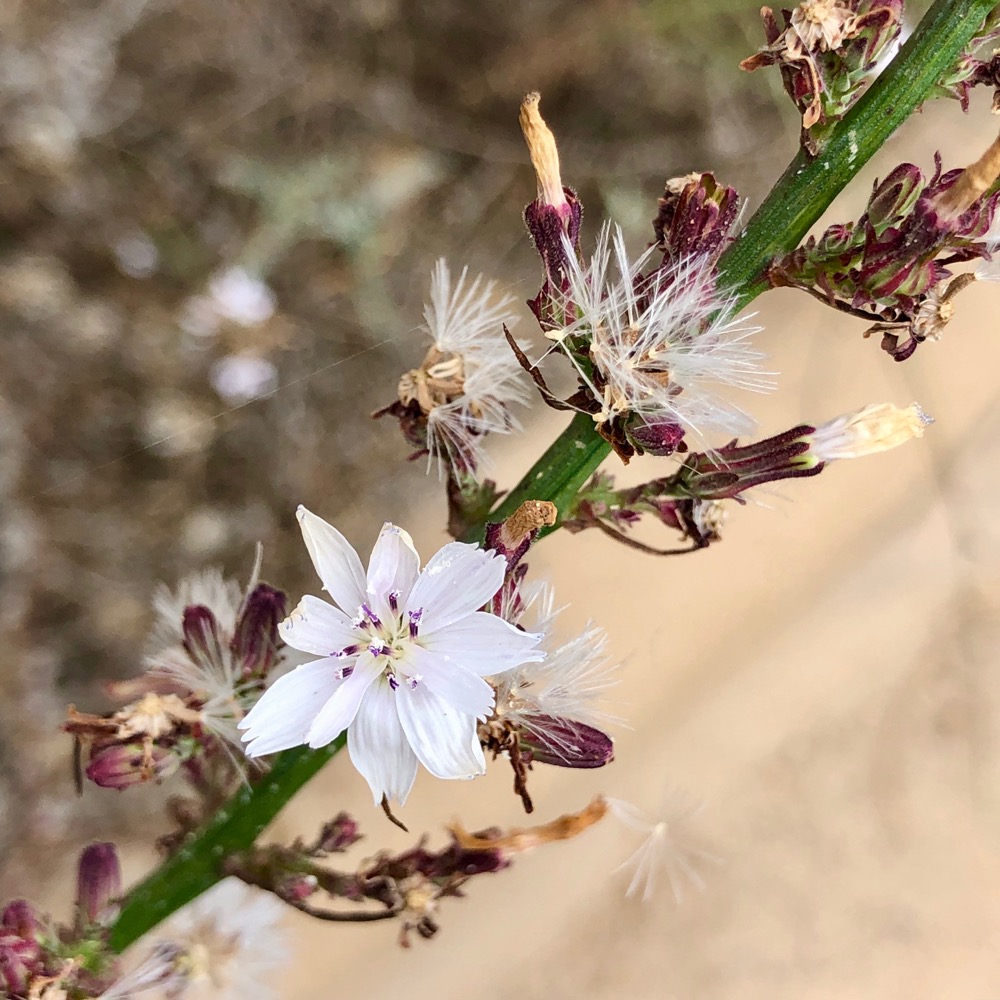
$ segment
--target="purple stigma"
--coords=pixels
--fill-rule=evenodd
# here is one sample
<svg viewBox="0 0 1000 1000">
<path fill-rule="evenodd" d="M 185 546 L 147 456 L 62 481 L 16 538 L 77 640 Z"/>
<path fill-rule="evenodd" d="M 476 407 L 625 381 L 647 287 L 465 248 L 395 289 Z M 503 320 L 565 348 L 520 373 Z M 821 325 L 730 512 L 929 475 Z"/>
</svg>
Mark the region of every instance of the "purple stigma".
<svg viewBox="0 0 1000 1000">
<path fill-rule="evenodd" d="M 346 656 L 352 656 L 356 654 L 360 651 L 360 646 L 351 644 L 345 647 L 341 650 L 332 652 L 330 655 L 335 658 L 342 658 Z"/>
<path fill-rule="evenodd" d="M 381 628 L 382 623 L 376 614 L 371 609 L 367 603 L 362 603 L 361 609 L 370 622 L 377 628 Z"/>
<path fill-rule="evenodd" d="M 419 630 L 419 624 L 423 614 L 423 607 L 409 612 L 408 611 L 409 623 L 409 632 L 410 638 L 416 638 Z"/>
<path fill-rule="evenodd" d="M 373 638 L 368 646 L 369 653 L 373 656 L 387 655 L 390 650 L 390 645 L 383 640 L 378 638 Z"/>
<path fill-rule="evenodd" d="M 390 687 L 394 692 L 399 686 L 399 682 L 393 674 L 388 674 L 388 682 Z"/>
</svg>

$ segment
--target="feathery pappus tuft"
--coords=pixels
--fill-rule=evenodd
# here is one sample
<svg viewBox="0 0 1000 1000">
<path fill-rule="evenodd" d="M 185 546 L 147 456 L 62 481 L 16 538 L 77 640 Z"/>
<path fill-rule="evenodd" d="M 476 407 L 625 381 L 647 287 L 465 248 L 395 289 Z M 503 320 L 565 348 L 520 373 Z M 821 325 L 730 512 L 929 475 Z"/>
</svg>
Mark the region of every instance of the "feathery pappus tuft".
<svg viewBox="0 0 1000 1000">
<path fill-rule="evenodd" d="M 397 402 L 376 414 L 391 413 L 399 418 L 407 439 L 428 453 L 428 469 L 436 462 L 440 474 L 449 467 L 453 475 L 474 473 L 482 461 L 481 442 L 488 433 L 508 433 L 520 427 L 510 407 L 529 404 L 530 396 L 519 366 L 504 337 L 504 327 L 511 327 L 518 319 L 511 309 L 513 296 L 496 294 L 494 281 L 486 281 L 482 275 L 471 278 L 466 267 L 454 283 L 446 260 L 439 258 L 432 272 L 429 302 L 424 308 L 424 331 L 433 342 L 420 366 L 406 373 L 399 381 Z"/>
<path fill-rule="evenodd" d="M 625 893 L 629 897 L 640 895 L 644 903 L 652 899 L 662 878 L 666 874 L 676 903 L 682 903 L 687 886 L 703 891 L 705 883 L 698 869 L 699 863 L 719 864 L 720 857 L 698 846 L 699 836 L 694 824 L 705 803 L 694 803 L 675 791 L 668 795 L 663 810 L 664 818 L 652 821 L 636 806 L 623 800 L 608 798 L 608 805 L 612 814 L 627 827 L 644 835 L 637 849 L 615 870 L 631 872 L 632 877 Z"/>
<path fill-rule="evenodd" d="M 715 393 L 713 386 L 725 386 L 758 392 L 771 390 L 773 384 L 761 367 L 763 355 L 751 346 L 749 339 L 763 328 L 735 316 L 736 297 L 717 291 L 715 271 L 710 257 L 689 255 L 667 262 L 646 276 L 641 273 L 656 252 L 653 246 L 633 261 L 629 257 L 621 227 L 604 223 L 590 262 L 584 265 L 569 252 L 568 287 L 565 299 L 566 326 L 548 334 L 563 350 L 599 406 L 593 417 L 599 426 L 633 415 L 648 425 L 672 422 L 699 435 L 714 431 L 740 435 L 754 428 L 753 418 Z M 583 344 L 595 371 L 589 375 L 574 353 L 575 343 Z"/>
</svg>

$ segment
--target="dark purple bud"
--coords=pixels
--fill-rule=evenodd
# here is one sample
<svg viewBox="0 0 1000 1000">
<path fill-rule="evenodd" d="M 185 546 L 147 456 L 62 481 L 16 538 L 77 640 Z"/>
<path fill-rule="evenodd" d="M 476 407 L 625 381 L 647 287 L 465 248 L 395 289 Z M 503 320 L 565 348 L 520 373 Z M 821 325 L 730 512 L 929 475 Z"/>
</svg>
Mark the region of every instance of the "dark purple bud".
<svg viewBox="0 0 1000 1000">
<path fill-rule="evenodd" d="M 739 212 L 739 194 L 734 187 L 720 185 L 711 172 L 692 174 L 667 181 L 664 194 L 658 201 L 659 211 L 653 222 L 658 248 L 671 260 L 690 255 L 704 255 L 715 261 L 730 240 L 730 235 Z"/>
<path fill-rule="evenodd" d="M 285 593 L 267 584 L 260 583 L 246 597 L 236 624 L 231 646 L 232 655 L 240 665 L 243 678 L 264 677 L 275 664 L 282 644 L 276 628 L 286 615 L 287 602 Z"/>
<path fill-rule="evenodd" d="M 78 864 L 77 891 L 76 903 L 78 918 L 83 925 L 91 925 L 97 923 L 110 923 L 117 914 L 117 903 L 122 893 L 122 875 L 114 843 L 104 842 L 91 844 L 82 851 Z"/>
<path fill-rule="evenodd" d="M 188 653 L 195 662 L 206 664 L 217 664 L 221 662 L 223 646 L 218 622 L 212 610 L 202 605 L 190 605 L 184 609 L 182 620 L 183 644 Z"/>
<path fill-rule="evenodd" d="M 637 452 L 663 457 L 674 454 L 684 437 L 685 430 L 675 422 L 664 421 L 656 423 L 637 422 L 632 426 L 626 427 L 626 436 Z"/>
<path fill-rule="evenodd" d="M 180 766 L 181 758 L 176 752 L 158 746 L 145 744 L 141 740 L 128 743 L 113 743 L 93 751 L 86 769 L 86 776 L 98 786 L 120 790 L 139 784 L 164 780 L 175 772 Z"/>
<path fill-rule="evenodd" d="M 614 759 L 613 743 L 610 737 L 593 727 L 580 722 L 543 715 L 534 715 L 531 730 L 523 729 L 520 734 L 521 746 L 530 752 L 532 761 L 570 768 L 591 769 L 601 767 Z"/>
<path fill-rule="evenodd" d="M 809 450 L 809 435 L 816 429 L 808 425 L 800 425 L 778 435 L 742 446 L 735 441 L 711 453 L 694 453 L 690 455 L 678 476 L 684 492 L 701 500 L 739 499 L 745 491 L 768 482 L 818 474 L 823 468 L 822 464 L 804 468 L 801 459 Z"/>
</svg>

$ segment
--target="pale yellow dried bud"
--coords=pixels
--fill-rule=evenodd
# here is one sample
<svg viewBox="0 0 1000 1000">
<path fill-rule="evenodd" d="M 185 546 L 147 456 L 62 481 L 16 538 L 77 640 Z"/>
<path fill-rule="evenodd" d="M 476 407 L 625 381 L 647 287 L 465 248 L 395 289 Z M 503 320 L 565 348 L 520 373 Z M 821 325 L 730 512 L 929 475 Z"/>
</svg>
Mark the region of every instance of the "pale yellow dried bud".
<svg viewBox="0 0 1000 1000">
<path fill-rule="evenodd" d="M 542 117 L 539 110 L 540 94 L 533 92 L 525 96 L 520 106 L 519 121 L 528 148 L 531 161 L 536 174 L 538 189 L 538 201 L 553 206 L 568 218 L 569 206 L 562 184 L 558 151 L 554 135 Z"/>
<path fill-rule="evenodd" d="M 557 507 L 549 501 L 529 500 L 522 503 L 503 523 L 501 530 L 501 541 L 508 549 L 516 549 L 526 535 L 543 527 L 555 525 L 558 515 Z"/>
<path fill-rule="evenodd" d="M 996 181 L 1000 175 L 1000 137 L 998 137 L 978 160 L 965 169 L 957 181 L 937 198 L 937 208 L 943 214 L 957 218 L 966 212 Z"/>
<path fill-rule="evenodd" d="M 924 428 L 934 421 L 915 403 L 902 409 L 888 403 L 869 405 L 856 412 L 838 417 L 820 426 L 810 435 L 811 443 L 808 455 L 820 463 L 846 458 L 856 458 L 889 450 L 899 446 L 914 438 L 923 436 Z"/>
</svg>

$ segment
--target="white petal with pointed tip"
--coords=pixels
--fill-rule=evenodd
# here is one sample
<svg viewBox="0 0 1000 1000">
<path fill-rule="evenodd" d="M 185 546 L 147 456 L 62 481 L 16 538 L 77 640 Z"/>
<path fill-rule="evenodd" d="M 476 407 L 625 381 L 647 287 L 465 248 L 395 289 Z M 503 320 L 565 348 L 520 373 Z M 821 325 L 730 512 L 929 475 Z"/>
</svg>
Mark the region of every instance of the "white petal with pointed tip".
<svg viewBox="0 0 1000 1000">
<path fill-rule="evenodd" d="M 545 651 L 536 648 L 543 635 L 522 631 L 495 615 L 485 612 L 474 612 L 460 620 L 421 636 L 421 645 L 428 651 L 448 658 L 466 670 L 481 676 L 492 676 L 529 662 L 538 662 L 545 659 Z"/>
<path fill-rule="evenodd" d="M 297 515 L 305 543 L 317 573 L 327 591 L 338 606 L 349 614 L 353 614 L 366 598 L 366 578 L 360 559 L 354 549 L 338 530 L 300 504 Z"/>
<path fill-rule="evenodd" d="M 474 777 L 485 772 L 485 762 L 478 738 L 475 717 L 459 711 L 442 698 L 430 691 L 426 685 L 418 684 L 414 689 L 404 682 L 395 692 L 399 718 L 410 744 L 423 766 L 437 777 L 449 779 L 464 779 Z"/>
<path fill-rule="evenodd" d="M 390 591 L 399 591 L 399 607 L 404 605 L 419 574 L 419 558 L 409 533 L 388 521 L 383 527 L 372 551 L 367 576 L 367 594 L 378 616 L 387 617 L 391 612 L 386 597 Z"/>
<path fill-rule="evenodd" d="M 303 744 L 310 726 L 324 704 L 328 702 L 342 682 L 336 674 L 343 665 L 342 661 L 325 658 L 301 665 L 276 680 L 264 693 L 244 719 L 238 723 L 238 728 L 243 730 L 242 739 L 247 742 L 246 753 L 253 758 Z"/>
<path fill-rule="evenodd" d="M 440 549 L 427 563 L 411 591 L 405 606 L 407 610 L 423 609 L 421 633 L 431 632 L 458 621 L 485 605 L 499 590 L 505 574 L 506 562 L 502 557 L 466 543 L 452 542 Z"/>
<path fill-rule="evenodd" d="M 417 770 L 417 759 L 407 740 L 398 717 L 395 696 L 386 680 L 377 679 L 366 691 L 354 723 L 349 727 L 347 744 L 352 762 L 369 784 L 376 805 L 381 802 L 383 795 L 394 798 L 403 806 L 413 785 Z"/>
<path fill-rule="evenodd" d="M 359 637 L 348 616 L 339 609 L 318 598 L 308 595 L 303 597 L 297 606 L 278 627 L 279 635 L 286 644 L 300 651 L 326 657 L 358 642 Z"/>
</svg>

